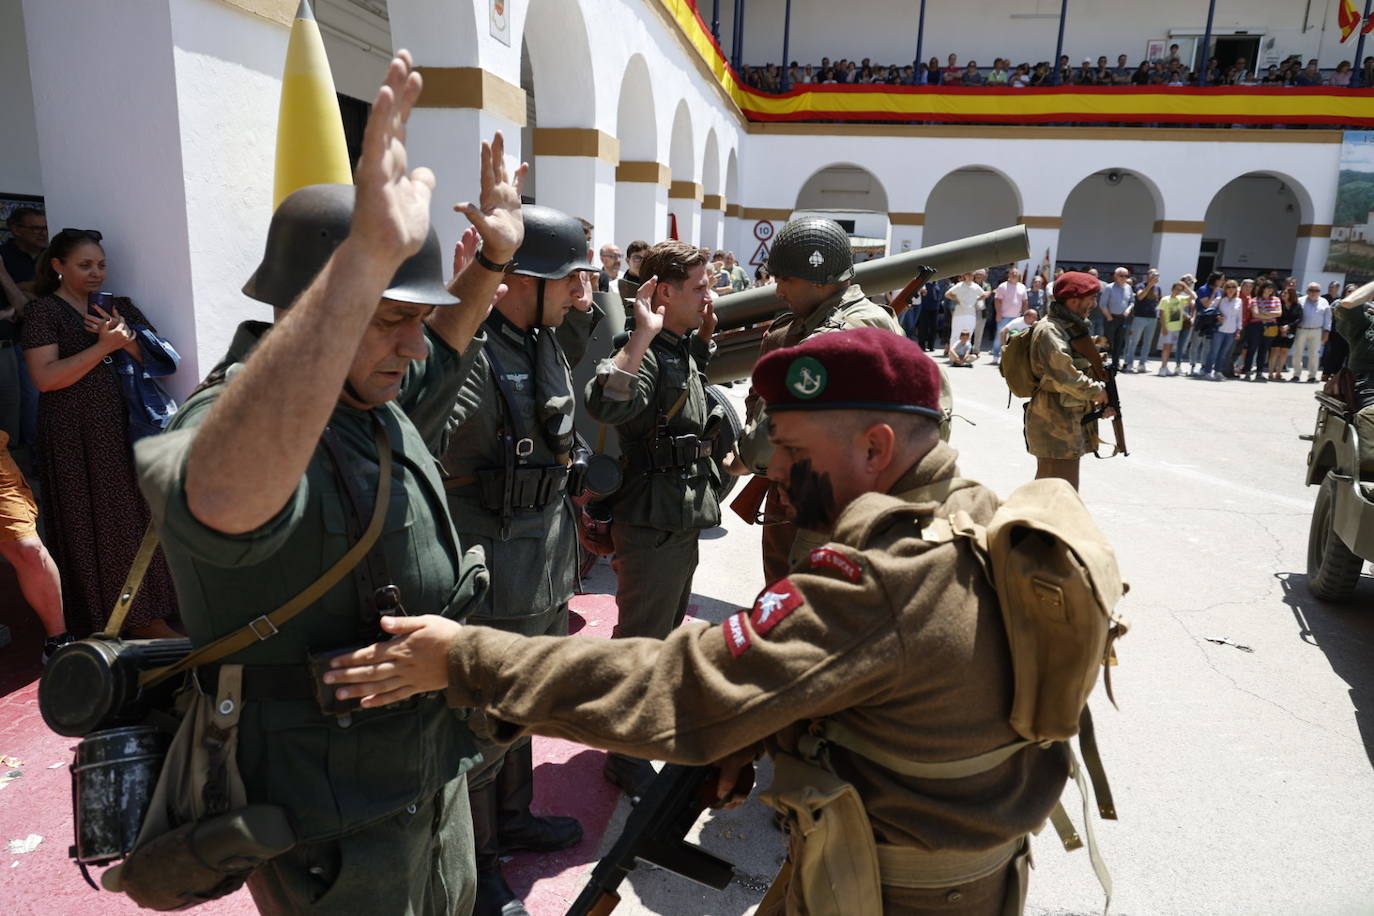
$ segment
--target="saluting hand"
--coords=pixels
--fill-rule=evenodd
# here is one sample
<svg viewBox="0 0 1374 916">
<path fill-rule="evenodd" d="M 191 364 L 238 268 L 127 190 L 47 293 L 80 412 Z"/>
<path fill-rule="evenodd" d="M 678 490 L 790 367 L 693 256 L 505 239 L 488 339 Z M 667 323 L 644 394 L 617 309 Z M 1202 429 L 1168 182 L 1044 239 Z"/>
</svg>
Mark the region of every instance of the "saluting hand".
<svg viewBox="0 0 1374 916">
<path fill-rule="evenodd" d="M 523 241 L 524 233 L 520 191 L 523 180 L 528 171 L 528 164 L 522 163 L 512 176 L 508 174 L 505 162 L 503 134 L 498 130 L 490 143 L 482 141 L 480 163 L 481 187 L 478 205 L 468 202 L 454 204 L 454 210 L 464 214 L 480 234 L 484 256 L 497 263 L 504 263 L 512 257 Z"/>
<path fill-rule="evenodd" d="M 405 145 L 407 120 L 421 91 L 422 83 L 408 51 L 400 50 L 390 63 L 384 83 L 379 90 L 365 129 L 361 155 L 356 171 L 356 206 L 350 234 L 359 238 L 361 251 L 385 257 L 398 263 L 418 251 L 428 233 L 430 200 L 435 181 L 432 171 L 423 167 L 408 172 Z"/>
<path fill-rule="evenodd" d="M 718 323 L 718 318 L 714 310 L 715 304 L 715 298 L 713 294 L 709 299 L 705 307 L 702 325 L 699 331 L 699 336 L 704 340 L 708 342 L 712 339 Z"/>
<path fill-rule="evenodd" d="M 420 693 L 444 690 L 448 685 L 448 655 L 450 646 L 462 628 L 462 624 L 436 615 L 424 615 L 412 617 L 381 617 L 382 630 L 397 637 L 332 659 L 330 671 L 323 676 L 326 683 L 339 686 L 335 692 L 339 699 L 362 698 L 362 705 L 367 708 L 387 705 Z"/>
</svg>

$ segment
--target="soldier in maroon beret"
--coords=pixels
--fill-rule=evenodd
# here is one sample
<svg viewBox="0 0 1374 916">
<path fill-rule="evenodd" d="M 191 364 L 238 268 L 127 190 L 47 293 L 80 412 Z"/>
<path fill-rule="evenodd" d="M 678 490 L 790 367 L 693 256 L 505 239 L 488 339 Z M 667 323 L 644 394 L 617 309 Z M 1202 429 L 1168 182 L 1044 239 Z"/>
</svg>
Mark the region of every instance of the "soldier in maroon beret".
<svg viewBox="0 0 1374 916">
<path fill-rule="evenodd" d="M 1070 341 L 1075 337 L 1092 334 L 1088 318 L 1102 288 L 1099 279 L 1087 273 L 1067 272 L 1055 279 L 1048 314 L 1034 324 L 1030 345 L 1030 369 L 1037 381 L 1035 393 L 1024 408 L 1025 439 L 1028 452 L 1037 458 L 1036 478 L 1060 477 L 1078 489 L 1080 456 L 1095 451 L 1098 442 L 1096 421 L 1084 425 L 1083 417 L 1108 399 L 1104 383 L 1089 375 L 1090 360 L 1073 350 Z M 1114 414 L 1109 408 L 1103 418 L 1110 419 Z"/>
<path fill-rule="evenodd" d="M 971 778 L 923 779 L 905 775 L 903 761 L 964 760 L 1018 740 L 1009 723 L 1012 683 L 1011 656 L 995 595 L 970 546 L 922 535 L 933 518 L 988 523 L 999 503 L 995 493 L 957 473 L 956 452 L 939 439 L 939 371 L 919 345 L 882 329 L 866 328 L 823 334 L 767 354 L 754 367 L 753 388 L 766 402 L 774 450 L 767 469 L 797 522 L 830 536 L 745 608 L 716 624 L 693 621 L 661 639 L 618 640 L 532 638 L 428 616 L 383 619 L 383 628 L 397 638 L 339 659 L 331 676 L 343 695 L 375 707 L 426 691 L 447 690 L 451 705 L 480 708 L 503 735 L 551 734 L 628 754 L 686 764 L 720 763 L 718 794 L 723 799 L 760 749 L 775 756 L 774 785 L 760 797 L 791 817 L 789 860 L 759 913 L 830 912 L 925 914 L 1020 913 L 1025 892 L 1028 834 L 1045 823 L 1066 783 L 1069 759 L 1057 746 L 1023 748 Z M 856 789 L 850 815 L 826 814 L 829 830 L 802 830 L 797 810 L 834 789 L 837 777 Z M 847 737 L 830 751 L 836 770 L 827 774 L 815 762 L 805 740 L 811 722 L 823 718 Z M 819 860 L 853 863 L 835 873 L 812 866 Z"/>
</svg>

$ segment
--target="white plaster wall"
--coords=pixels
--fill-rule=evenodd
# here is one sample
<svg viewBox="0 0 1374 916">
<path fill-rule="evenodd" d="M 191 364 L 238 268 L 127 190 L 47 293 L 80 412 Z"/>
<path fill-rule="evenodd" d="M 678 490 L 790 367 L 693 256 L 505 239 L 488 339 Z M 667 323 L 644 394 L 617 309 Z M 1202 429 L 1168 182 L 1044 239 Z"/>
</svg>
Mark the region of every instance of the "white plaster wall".
<svg viewBox="0 0 1374 916">
<path fill-rule="evenodd" d="M 1271 268 L 1290 269 L 1295 266 L 1296 228 L 1299 223 L 1297 203 L 1292 192 L 1275 179 L 1264 177 L 1247 177 L 1232 182 L 1219 193 L 1207 209 L 1205 237 L 1225 240 L 1219 265 L 1242 276 L 1245 272 Z"/>
<path fill-rule="evenodd" d="M 271 308 L 241 294 L 241 288 L 261 260 L 272 209 L 280 80 L 290 31 L 215 0 L 175 0 L 170 4 L 175 68 L 176 113 L 178 117 L 185 200 L 184 224 L 187 232 L 192 301 L 196 307 L 195 350 L 201 376 L 222 358 L 238 322 L 249 319 L 271 320 Z M 178 385 L 188 391 L 199 375 L 181 372 Z"/>
<path fill-rule="evenodd" d="M 1157 219 L 1155 202 L 1149 190 L 1140 180 L 1122 172 L 1120 184 L 1110 185 L 1103 175 L 1094 175 L 1081 182 L 1070 194 L 1063 208 L 1058 255 L 1065 261 L 1149 263 L 1153 242 L 1153 224 Z"/>
<path fill-rule="evenodd" d="M 960 170 L 945 177 L 931 192 L 925 206 L 924 244 L 933 245 L 1013 225 L 1020 215 L 1015 190 L 1002 175 L 990 171 Z"/>
<path fill-rule="evenodd" d="M 923 53 L 924 59 L 956 53 L 961 63 L 971 58 L 988 67 L 995 57 L 1010 57 L 1014 62 L 1048 60 L 1054 56 L 1058 29 L 1059 0 L 963 0 L 959 3 L 934 1 L 927 4 Z M 818 64 L 823 56 L 901 65 L 914 60 L 919 3 L 914 0 L 866 0 L 862 3 L 835 3 L 830 0 L 793 0 L 790 58 L 800 62 Z M 1126 53 L 1133 66 L 1142 59 L 1148 39 L 1168 37 L 1172 31 L 1202 35 L 1207 13 L 1206 0 L 1159 0 L 1150 4 L 1129 0 L 1070 0 L 1063 51 L 1075 62 L 1105 54 L 1114 66 L 1117 54 Z M 1295 2 L 1291 0 L 1217 0 L 1213 35 L 1244 30 L 1274 38 L 1274 53 L 1319 57 L 1325 67 L 1354 56 L 1354 39 L 1340 46 L 1335 2 Z M 744 63 L 781 62 L 784 0 L 748 0 L 745 16 Z M 723 26 L 722 35 L 729 54 L 729 29 Z M 710 1 L 703 0 L 704 18 L 709 19 Z"/>
<path fill-rule="evenodd" d="M 385 74 L 393 52 L 388 21 L 343 0 L 313 0 L 313 8 L 318 22 L 337 92 L 371 103 Z"/>
<path fill-rule="evenodd" d="M 0 0 L 0 121 L 4 126 L 0 131 L 0 192 L 38 195 L 42 193 L 43 185 L 32 99 L 29 65 L 21 0 Z"/>
</svg>

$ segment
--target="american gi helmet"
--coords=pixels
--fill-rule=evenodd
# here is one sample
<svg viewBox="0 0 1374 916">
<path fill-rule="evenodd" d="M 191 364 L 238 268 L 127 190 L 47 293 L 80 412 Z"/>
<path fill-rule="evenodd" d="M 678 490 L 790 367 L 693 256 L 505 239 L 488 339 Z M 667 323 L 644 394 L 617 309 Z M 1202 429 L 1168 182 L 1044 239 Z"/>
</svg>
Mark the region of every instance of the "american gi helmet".
<svg viewBox="0 0 1374 916">
<path fill-rule="evenodd" d="M 778 234 L 773 243 L 767 262 L 768 271 L 774 277 L 802 279 L 816 284 L 847 283 L 854 275 L 853 259 L 849 236 L 839 224 L 827 218 L 811 217 L 789 222 Z"/>
<path fill-rule="evenodd" d="M 284 199 L 274 213 L 269 226 L 263 259 L 242 290 L 249 297 L 282 309 L 288 308 L 311 283 L 349 233 L 356 194 L 355 186 L 339 184 L 318 184 L 301 188 Z M 459 300 L 447 292 L 443 279 L 442 257 L 436 231 L 431 226 L 419 251 L 400 265 L 383 295 L 387 299 L 419 305 L 446 306 L 459 304 Z"/>
</svg>

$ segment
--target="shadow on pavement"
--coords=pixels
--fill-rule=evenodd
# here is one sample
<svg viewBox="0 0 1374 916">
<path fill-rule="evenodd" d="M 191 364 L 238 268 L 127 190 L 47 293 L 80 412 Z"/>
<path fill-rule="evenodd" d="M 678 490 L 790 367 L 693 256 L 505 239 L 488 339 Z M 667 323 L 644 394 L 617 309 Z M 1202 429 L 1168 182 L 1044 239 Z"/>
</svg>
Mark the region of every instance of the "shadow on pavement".
<svg viewBox="0 0 1374 916">
<path fill-rule="evenodd" d="M 1274 573 L 1283 588 L 1285 602 L 1290 608 L 1299 627 L 1299 639 L 1322 650 L 1334 673 L 1348 685 L 1356 720 L 1367 755 L 1374 765 L 1374 664 L 1374 611 L 1369 593 L 1369 577 L 1363 577 L 1357 591 L 1357 598 L 1346 604 L 1333 604 L 1316 599 L 1308 590 L 1305 573 Z"/>
<path fill-rule="evenodd" d="M 28 685 L 38 678 L 42 669 L 40 658 L 44 637 L 43 629 L 36 615 L 24 601 L 13 568 L 0 562 L 0 624 L 9 628 L 10 645 L 0 649 L 0 697 L 6 696 Z"/>
</svg>

